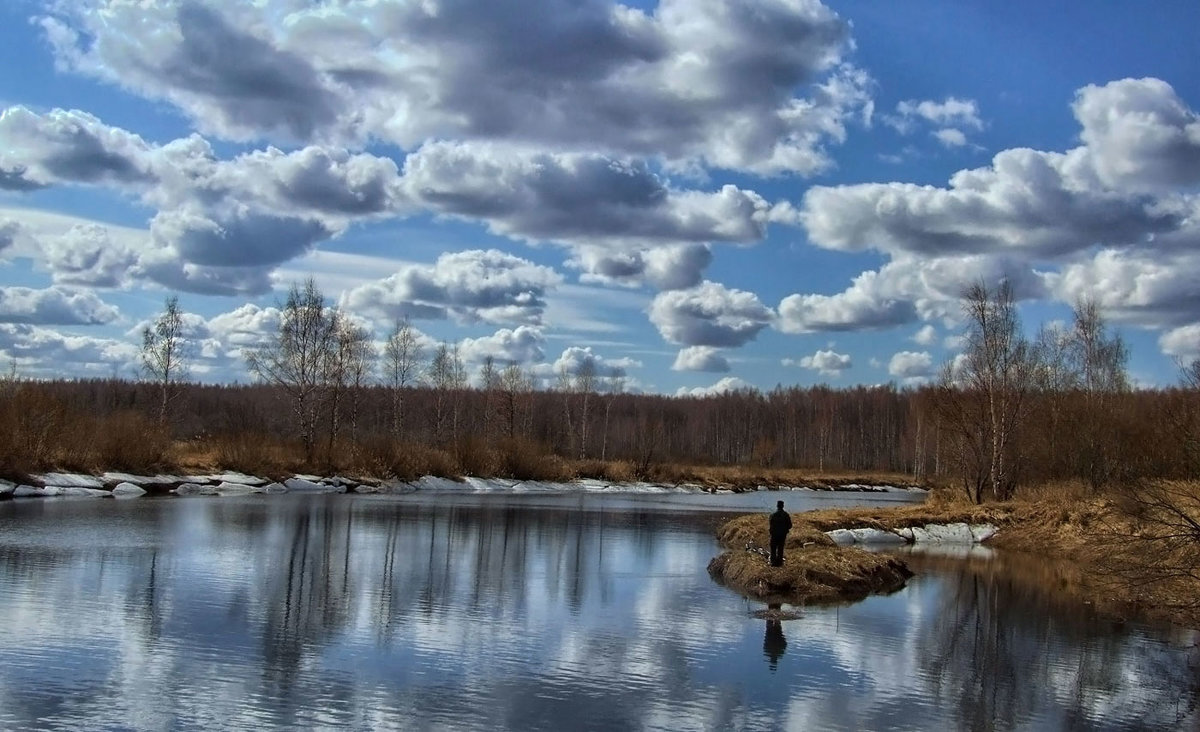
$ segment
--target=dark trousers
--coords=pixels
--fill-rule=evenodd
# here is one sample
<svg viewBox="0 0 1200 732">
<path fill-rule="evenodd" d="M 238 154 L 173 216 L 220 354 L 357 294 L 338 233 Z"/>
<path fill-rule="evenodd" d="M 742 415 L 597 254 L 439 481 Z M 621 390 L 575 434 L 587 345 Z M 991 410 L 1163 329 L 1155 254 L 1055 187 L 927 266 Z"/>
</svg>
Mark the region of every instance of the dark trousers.
<svg viewBox="0 0 1200 732">
<path fill-rule="evenodd" d="M 770 539 L 770 562 L 771 566 L 782 566 L 784 558 L 784 547 L 787 535 L 779 537 L 773 536 Z"/>
</svg>

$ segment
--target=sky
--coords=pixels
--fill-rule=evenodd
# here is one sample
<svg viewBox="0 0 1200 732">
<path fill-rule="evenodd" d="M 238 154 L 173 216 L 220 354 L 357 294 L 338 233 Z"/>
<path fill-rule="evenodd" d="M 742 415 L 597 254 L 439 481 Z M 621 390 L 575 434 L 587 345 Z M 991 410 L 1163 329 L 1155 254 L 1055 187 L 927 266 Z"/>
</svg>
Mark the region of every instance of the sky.
<svg viewBox="0 0 1200 732">
<path fill-rule="evenodd" d="M 186 314 L 191 379 L 206 382 L 250 382 L 243 355 L 275 331 L 287 288 L 311 276 L 328 300 L 382 341 L 406 317 L 428 349 L 454 342 L 473 373 L 487 356 L 527 367 L 549 383 L 588 364 L 647 394 L 703 394 L 747 386 L 921 384 L 961 349 L 960 292 L 974 281 L 1013 283 L 1027 330 L 1070 318 L 1071 304 L 1090 297 L 1130 346 L 1130 376 L 1142 386 L 1172 385 L 1180 363 L 1200 356 L 1200 62 L 1194 43 L 1200 8 L 1194 0 L 1088 3 L 1060 1 L 686 0 L 620 4 L 596 0 L 183 0 L 8 0 L 0 5 L 0 359 L 26 377 L 137 376 L 141 333 L 174 294 Z"/>
</svg>

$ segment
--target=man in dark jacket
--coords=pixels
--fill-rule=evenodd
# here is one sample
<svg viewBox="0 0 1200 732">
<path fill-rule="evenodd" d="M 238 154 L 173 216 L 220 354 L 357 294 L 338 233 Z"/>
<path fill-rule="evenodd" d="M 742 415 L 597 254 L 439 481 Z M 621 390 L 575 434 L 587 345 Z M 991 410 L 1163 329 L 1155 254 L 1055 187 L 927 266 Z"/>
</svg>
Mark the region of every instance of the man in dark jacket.
<svg viewBox="0 0 1200 732">
<path fill-rule="evenodd" d="M 783 566 L 784 550 L 786 537 L 792 526 L 790 515 L 784 509 L 784 503 L 781 499 L 777 504 L 777 510 L 770 515 L 769 522 L 770 544 L 770 566 Z"/>
</svg>

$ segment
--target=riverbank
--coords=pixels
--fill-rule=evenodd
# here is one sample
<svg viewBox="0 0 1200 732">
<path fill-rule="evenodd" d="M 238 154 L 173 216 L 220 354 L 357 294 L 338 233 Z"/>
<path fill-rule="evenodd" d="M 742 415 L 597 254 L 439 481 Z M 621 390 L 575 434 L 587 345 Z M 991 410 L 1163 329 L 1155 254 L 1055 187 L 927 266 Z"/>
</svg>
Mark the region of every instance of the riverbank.
<svg viewBox="0 0 1200 732">
<path fill-rule="evenodd" d="M 591 477 L 576 477 L 557 480 L 525 480 L 501 477 L 455 476 L 447 477 L 429 475 L 410 480 L 364 476 L 326 476 L 306 474 L 264 476 L 228 471 L 224 472 L 140 475 L 118 472 L 107 472 L 96 475 L 64 472 L 51 472 L 20 476 L 15 480 L 0 478 L 0 498 L 69 497 L 132 497 L 149 494 L 202 495 L 242 495 L 250 493 L 324 492 L 337 493 L 404 493 L 426 491 L 489 493 L 494 492 L 608 492 L 741 493 L 755 491 L 898 492 L 925 494 L 922 489 L 908 485 L 890 485 L 879 478 L 865 479 L 820 477 L 807 479 L 795 476 L 795 484 L 772 484 L 720 481 L 713 479 L 675 482 L 656 482 L 631 480 L 615 481 Z"/>
<path fill-rule="evenodd" d="M 863 596 L 864 580 L 873 578 L 878 562 L 867 557 L 889 556 L 852 547 L 837 547 L 828 533 L 869 529 L 864 535 L 901 537 L 914 528 L 956 526 L 995 528 L 976 535 L 986 546 L 1030 556 L 1065 560 L 1056 573 L 1054 591 L 1075 598 L 1113 619 L 1140 619 L 1200 628 L 1200 529 L 1194 525 L 1200 511 L 1200 486 L 1174 483 L 1140 488 L 1136 500 L 1125 494 L 1100 497 L 1047 493 L 1030 499 L 982 505 L 961 504 L 935 496 L 922 505 L 904 507 L 833 509 L 793 514 L 794 527 L 788 538 L 786 554 L 795 571 L 782 575 L 754 552 L 745 549 L 767 545 L 766 515 L 741 516 L 718 527 L 717 538 L 728 551 L 709 564 L 715 576 L 745 594 L 758 597 L 760 587 L 804 602 L 819 599 L 856 599 Z M 1164 490 L 1172 490 L 1177 516 L 1146 499 Z M 870 593 L 896 590 L 892 577 L 881 576 L 870 585 Z M 823 576 L 833 590 L 811 593 L 808 577 Z M 1181 536 L 1171 519 L 1186 529 L 1192 523 L 1193 536 Z"/>
</svg>

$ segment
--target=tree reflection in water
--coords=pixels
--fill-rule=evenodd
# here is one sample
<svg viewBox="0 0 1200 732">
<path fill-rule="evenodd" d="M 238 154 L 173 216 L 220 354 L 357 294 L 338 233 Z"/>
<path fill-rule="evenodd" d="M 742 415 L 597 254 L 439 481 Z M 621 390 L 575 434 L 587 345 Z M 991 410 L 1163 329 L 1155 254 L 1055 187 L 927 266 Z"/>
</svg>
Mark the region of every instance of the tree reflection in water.
<svg viewBox="0 0 1200 732">
<path fill-rule="evenodd" d="M 563 728 L 584 719 L 605 728 L 772 728 L 785 726 L 858 728 L 1183 727 L 1197 719 L 1196 671 L 1181 652 L 1145 629 L 1101 623 L 1053 590 L 1056 582 L 1001 564 L 912 558 L 926 569 L 908 590 L 844 608 L 807 608 L 802 618 L 775 605 L 748 619 L 742 599 L 710 581 L 704 567 L 716 550 L 710 526 L 676 513 L 582 508 L 565 499 L 554 505 L 439 496 L 422 500 L 287 496 L 278 498 L 149 500 L 144 503 L 39 504 L 0 514 L 0 611 L 10 635 L 0 647 L 0 728 L 147 727 L 151 728 Z"/>
<path fill-rule="evenodd" d="M 1200 680 L 1195 671 L 1180 673 L 1177 651 L 1156 644 L 1131 644 L 1122 623 L 1107 623 L 1056 590 L 1061 580 L 1052 560 L 1007 556 L 992 562 L 917 558 L 918 571 L 936 571 L 946 588 L 936 613 L 938 621 L 921 624 L 916 647 L 921 670 L 928 678 L 931 696 L 954 710 L 964 727 L 972 729 L 1010 729 L 1022 726 L 1030 711 L 1043 703 L 1046 690 L 1053 690 L 1068 728 L 1088 727 L 1117 709 L 1133 707 L 1154 710 L 1150 714 L 1122 721 L 1124 728 L 1157 729 L 1174 727 L 1185 719 L 1194 718 L 1200 698 Z M 1170 703 L 1148 703 L 1153 697 Z M 1111 632 L 1095 632 L 1106 624 Z"/>
</svg>

